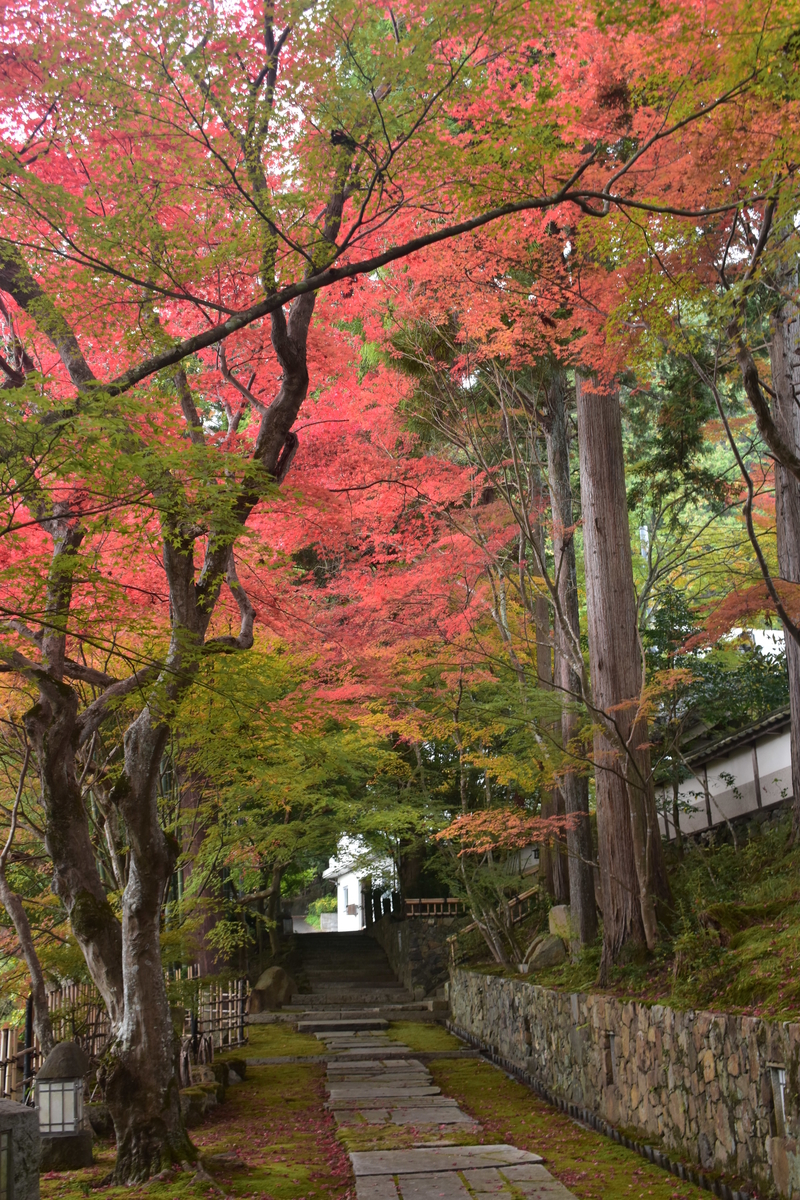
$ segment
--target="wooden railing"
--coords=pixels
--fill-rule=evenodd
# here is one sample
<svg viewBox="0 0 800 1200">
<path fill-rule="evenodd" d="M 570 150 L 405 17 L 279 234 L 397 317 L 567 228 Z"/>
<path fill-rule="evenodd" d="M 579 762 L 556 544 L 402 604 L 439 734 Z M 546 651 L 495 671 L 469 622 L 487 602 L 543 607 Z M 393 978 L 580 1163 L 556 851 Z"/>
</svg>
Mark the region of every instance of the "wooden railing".
<svg viewBox="0 0 800 1200">
<path fill-rule="evenodd" d="M 445 898 L 405 899 L 405 918 L 426 917 L 437 917 L 458 916 L 463 912 L 464 906 L 462 901 L 456 898 Z"/>
<path fill-rule="evenodd" d="M 539 890 L 538 885 L 523 892 L 511 899 L 508 903 L 512 924 L 516 924 L 523 920 L 529 913 L 531 900 Z M 474 921 L 458 930 L 446 940 L 450 950 L 451 963 L 456 966 L 457 958 L 457 945 L 459 938 L 473 932 L 479 928 L 478 923 Z"/>
<path fill-rule="evenodd" d="M 191 1005 L 186 1006 L 184 1037 L 197 1047 L 202 1040 L 215 1051 L 239 1048 L 247 1042 L 247 1027 L 244 1020 L 250 985 L 245 978 L 196 985 Z M 93 1061 L 100 1057 L 111 1035 L 111 1024 L 104 1006 L 94 988 L 85 984 L 68 984 L 47 994 L 55 1041 L 75 1040 Z M 31 1046 L 26 1047 L 23 1029 L 5 1026 L 0 1028 L 0 1097 L 22 1101 L 30 1091 L 33 1079 L 42 1062 L 41 1049 L 35 1036 Z M 192 966 L 188 980 L 199 979 L 199 968 Z"/>
</svg>

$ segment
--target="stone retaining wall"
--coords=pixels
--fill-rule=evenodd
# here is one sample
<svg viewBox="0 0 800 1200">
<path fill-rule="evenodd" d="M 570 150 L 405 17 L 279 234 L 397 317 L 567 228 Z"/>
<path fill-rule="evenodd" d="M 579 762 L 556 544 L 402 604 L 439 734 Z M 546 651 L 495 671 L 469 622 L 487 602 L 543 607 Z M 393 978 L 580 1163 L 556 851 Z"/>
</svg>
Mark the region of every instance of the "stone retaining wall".
<svg viewBox="0 0 800 1200">
<path fill-rule="evenodd" d="M 751 1179 L 763 1195 L 800 1196 L 800 1025 L 708 1012 L 678 1012 L 666 1006 L 621 1001 L 600 995 L 558 993 L 529 982 L 456 969 L 450 977 L 450 1004 L 453 1025 L 492 1046 L 497 1052 L 531 1074 L 547 1091 L 569 1103 L 586 1108 L 613 1125 L 661 1147 L 666 1153 L 699 1163 L 705 1171 Z"/>
<path fill-rule="evenodd" d="M 447 981 L 449 970 L 449 950 L 446 940 L 465 919 L 450 917 L 400 919 L 387 914 L 366 930 L 382 947 L 397 978 L 410 992 L 422 998 Z"/>
</svg>

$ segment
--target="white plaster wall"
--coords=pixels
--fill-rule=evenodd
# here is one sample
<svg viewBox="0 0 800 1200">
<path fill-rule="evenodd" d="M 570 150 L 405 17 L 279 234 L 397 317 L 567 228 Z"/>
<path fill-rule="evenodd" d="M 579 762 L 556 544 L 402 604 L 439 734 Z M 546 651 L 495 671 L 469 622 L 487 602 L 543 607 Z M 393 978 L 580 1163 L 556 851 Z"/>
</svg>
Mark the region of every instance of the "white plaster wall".
<svg viewBox="0 0 800 1200">
<path fill-rule="evenodd" d="M 785 788 L 786 797 L 790 797 L 792 792 L 791 775 L 791 762 L 790 733 L 788 729 L 782 733 L 766 738 L 758 744 L 757 749 L 763 804 L 767 805 L 779 802 L 782 798 L 782 792 Z"/>
<path fill-rule="evenodd" d="M 364 927 L 364 917 L 361 892 L 361 881 L 359 876 L 352 871 L 339 878 L 337 882 L 338 918 L 338 932 L 357 931 Z M 348 914 L 347 909 L 348 905 L 356 905 L 357 910 L 355 914 Z"/>
<path fill-rule="evenodd" d="M 751 747 L 747 745 L 706 763 L 712 825 L 758 810 Z M 767 807 L 791 795 L 791 772 L 790 737 L 788 731 L 766 736 L 756 745 L 762 806 Z M 709 828 L 703 786 L 703 768 L 697 767 L 697 777 L 691 776 L 680 785 L 680 801 L 691 805 L 691 811 L 679 813 L 682 833 L 691 834 Z M 663 815 L 659 818 L 662 831 L 669 837 L 674 837 L 672 818 L 672 789 L 661 789 L 657 797 L 659 811 L 666 805 L 666 822 Z M 732 788 L 723 776 L 733 776 Z"/>
</svg>

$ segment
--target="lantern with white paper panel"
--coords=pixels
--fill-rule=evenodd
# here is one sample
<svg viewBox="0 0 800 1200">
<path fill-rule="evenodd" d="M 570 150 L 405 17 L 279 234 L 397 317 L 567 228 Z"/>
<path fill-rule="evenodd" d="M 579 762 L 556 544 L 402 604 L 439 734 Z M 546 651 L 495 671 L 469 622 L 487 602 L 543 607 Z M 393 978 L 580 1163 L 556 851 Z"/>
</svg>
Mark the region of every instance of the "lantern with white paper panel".
<svg viewBox="0 0 800 1200">
<path fill-rule="evenodd" d="M 84 1110 L 83 1106 L 84 1078 L 89 1069 L 88 1059 L 84 1051 L 74 1042 L 64 1042 L 56 1045 L 36 1077 L 35 1084 L 36 1104 L 39 1110 L 40 1130 L 43 1135 L 72 1135 L 82 1132 L 84 1127 Z"/>
<path fill-rule="evenodd" d="M 42 1170 L 69 1170 L 92 1164 L 92 1137 L 84 1122 L 84 1078 L 88 1073 L 90 1064 L 86 1053 L 74 1042 L 61 1042 L 53 1049 L 35 1078 L 35 1100 L 38 1111 L 42 1141 Z"/>
</svg>

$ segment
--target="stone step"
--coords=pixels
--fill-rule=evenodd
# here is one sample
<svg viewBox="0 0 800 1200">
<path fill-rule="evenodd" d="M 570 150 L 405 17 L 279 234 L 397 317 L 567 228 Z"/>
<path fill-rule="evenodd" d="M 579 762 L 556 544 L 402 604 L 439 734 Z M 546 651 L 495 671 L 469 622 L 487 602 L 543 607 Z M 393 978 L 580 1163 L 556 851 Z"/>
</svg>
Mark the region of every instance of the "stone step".
<svg viewBox="0 0 800 1200">
<path fill-rule="evenodd" d="M 292 994 L 291 1004 L 302 1004 L 320 1006 L 336 1005 L 393 1004 L 412 1002 L 414 998 L 406 989 L 400 988 L 348 989 L 344 988 L 333 988 Z"/>
<path fill-rule="evenodd" d="M 387 1029 L 389 1022 L 382 1018 L 357 1016 L 345 1020 L 334 1018 L 333 1019 L 323 1014 L 298 1022 L 298 1032 L 311 1033 L 342 1033 L 360 1031 L 381 1031 Z"/>
<path fill-rule="evenodd" d="M 360 982 L 373 983 L 377 986 L 401 986 L 392 972 L 383 969 L 367 968 L 359 969 L 349 968 L 331 969 L 313 968 L 304 963 L 304 974 L 311 980 L 338 985 L 347 982 Z"/>
<path fill-rule="evenodd" d="M 404 1013 L 423 1012 L 432 1012 L 427 1002 L 411 1002 L 410 1004 L 354 1007 L 347 1005 L 306 1005 L 297 1009 L 302 1019 L 314 1019 L 318 1017 L 345 1020 L 370 1018 L 387 1019 L 382 1015 L 386 1012 L 400 1015 Z"/>
</svg>

